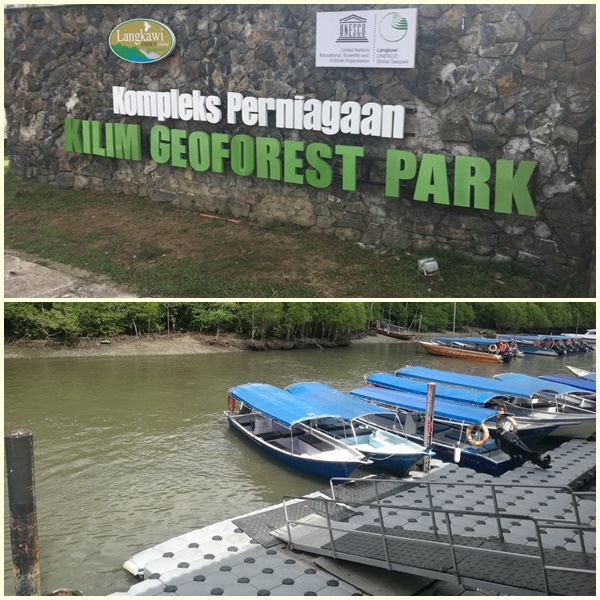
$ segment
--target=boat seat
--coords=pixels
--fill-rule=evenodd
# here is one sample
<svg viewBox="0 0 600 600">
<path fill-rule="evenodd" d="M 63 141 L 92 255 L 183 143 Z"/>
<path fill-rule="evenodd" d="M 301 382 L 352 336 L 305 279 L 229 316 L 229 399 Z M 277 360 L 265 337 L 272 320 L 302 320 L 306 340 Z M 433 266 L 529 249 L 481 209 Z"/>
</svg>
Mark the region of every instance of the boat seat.
<svg viewBox="0 0 600 600">
<path fill-rule="evenodd" d="M 285 451 L 288 452 L 290 452 L 290 448 L 276 441 L 269 441 L 269 444 L 275 447 Z"/>
<path fill-rule="evenodd" d="M 433 430 L 433 434 L 438 433 L 445 432 L 453 428 L 449 425 L 434 423 Z"/>
<path fill-rule="evenodd" d="M 265 441 L 271 441 L 279 439 L 283 437 L 283 433 L 276 431 L 272 431 L 274 432 L 267 432 L 259 434 L 256 435 L 256 437 L 260 438 Z"/>
<path fill-rule="evenodd" d="M 304 434 L 298 438 L 307 444 L 317 449 L 322 450 L 330 448 L 330 444 L 327 442 L 311 434 Z"/>
</svg>

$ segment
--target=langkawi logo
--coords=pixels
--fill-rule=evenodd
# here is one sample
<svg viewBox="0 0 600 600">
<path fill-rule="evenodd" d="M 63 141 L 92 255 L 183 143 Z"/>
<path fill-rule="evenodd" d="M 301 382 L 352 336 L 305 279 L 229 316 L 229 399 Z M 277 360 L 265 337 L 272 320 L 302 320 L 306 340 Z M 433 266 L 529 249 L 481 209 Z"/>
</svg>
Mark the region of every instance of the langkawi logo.
<svg viewBox="0 0 600 600">
<path fill-rule="evenodd" d="M 151 19 L 131 19 L 116 26 L 112 31 L 109 37 L 109 45 L 112 51 L 119 57 L 127 61 L 135 63 L 146 63 L 155 62 L 168 56 L 175 47 L 175 35 L 167 26 Z"/>
<path fill-rule="evenodd" d="M 403 39 L 406 35 L 408 31 L 408 24 L 407 19 L 403 17 L 397 12 L 389 13 L 380 21 L 379 32 L 382 38 L 389 42 L 397 42 Z"/>
</svg>

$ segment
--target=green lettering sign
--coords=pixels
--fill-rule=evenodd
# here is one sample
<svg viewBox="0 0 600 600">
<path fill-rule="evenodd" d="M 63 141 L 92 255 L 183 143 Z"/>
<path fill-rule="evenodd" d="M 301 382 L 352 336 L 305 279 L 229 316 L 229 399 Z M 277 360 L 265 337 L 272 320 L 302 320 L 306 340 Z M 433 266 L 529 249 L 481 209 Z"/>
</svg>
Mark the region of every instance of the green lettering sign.
<svg viewBox="0 0 600 600">
<path fill-rule="evenodd" d="M 343 145 L 335 145 L 335 154 L 342 156 L 342 189 L 346 191 L 355 191 L 357 186 L 358 171 L 357 166 L 357 159 L 364 156 L 364 147 L 359 147 Z"/>
<path fill-rule="evenodd" d="M 446 163 L 445 155 L 423 154 L 418 175 L 414 196 L 414 200 L 423 201 L 427 201 L 432 194 L 434 203 L 448 205 L 450 204 Z"/>
<path fill-rule="evenodd" d="M 401 198 L 401 187 L 400 182 L 413 179 L 416 175 L 417 171 L 417 162 L 416 155 L 411 152 L 400 150 L 388 150 L 386 157 L 386 174 L 385 195 L 396 198 Z"/>
<path fill-rule="evenodd" d="M 140 126 L 131 124 L 122 124 L 118 123 L 114 125 L 114 132 L 115 154 L 116 158 L 131 160 L 141 160 L 141 143 Z"/>
<path fill-rule="evenodd" d="M 489 210 L 490 206 L 490 189 L 488 184 L 491 174 L 491 167 L 488 161 L 479 157 L 461 156 L 457 156 L 455 160 L 454 187 L 453 203 L 455 206 L 470 207 L 471 203 L 471 191 L 473 191 L 474 204 L 474 208 Z"/>
<path fill-rule="evenodd" d="M 185 130 L 175 129 L 171 129 L 171 164 L 176 167 L 185 168 L 187 167 L 187 149 L 184 141 L 187 137 L 187 133 Z"/>
<path fill-rule="evenodd" d="M 224 158 L 230 158 L 230 149 L 225 147 L 229 142 L 230 138 L 230 134 L 224 134 L 216 133 L 212 135 L 212 172 L 222 173 L 224 170 Z"/>
<path fill-rule="evenodd" d="M 194 132 L 189 136 L 188 143 L 188 153 L 190 166 L 195 170 L 199 172 L 206 172 L 210 167 L 211 160 L 210 151 L 210 136 L 205 132 Z"/>
<path fill-rule="evenodd" d="M 303 157 L 297 155 L 301 152 L 303 152 L 305 144 L 301 141 L 287 140 L 284 143 L 284 182 L 289 183 L 301 184 L 304 183 L 304 177 L 302 173 L 298 171 L 303 168 L 304 162 Z"/>
<path fill-rule="evenodd" d="M 155 125 L 151 131 L 151 145 L 150 143 L 151 156 L 154 161 L 160 164 L 167 163 L 170 159 L 170 129 L 163 125 Z"/>
<path fill-rule="evenodd" d="M 231 143 L 231 168 L 234 173 L 241 176 L 249 176 L 255 171 L 255 139 L 248 135 L 242 135 L 240 134 L 233 137 Z"/>
<path fill-rule="evenodd" d="M 333 178 L 332 168 L 328 162 L 322 158 L 332 159 L 333 153 L 332 148 L 326 144 L 322 143 L 313 143 L 308 145 L 306 152 L 307 163 L 314 168 L 306 170 L 306 180 L 308 184 L 316 188 L 325 188 L 331 185 Z"/>
<path fill-rule="evenodd" d="M 64 120 L 65 128 L 65 144 L 67 152 L 83 153 L 83 147 L 81 137 L 81 119 L 74 119 L 68 118 Z"/>
<path fill-rule="evenodd" d="M 279 181 L 282 179 L 282 167 L 280 158 L 281 152 L 281 144 L 279 140 L 272 138 L 260 137 L 256 139 L 256 161 L 257 159 L 256 171 L 257 177 Z"/>
<path fill-rule="evenodd" d="M 495 188 L 494 209 L 496 213 L 510 214 L 512 211 L 513 198 L 519 215 L 537 216 L 533 202 L 528 189 L 528 184 L 535 169 L 538 163 L 531 161 L 524 161 L 519 164 L 515 173 L 514 170 L 514 161 L 510 160 L 500 159 L 496 161 L 496 181 Z"/>
</svg>

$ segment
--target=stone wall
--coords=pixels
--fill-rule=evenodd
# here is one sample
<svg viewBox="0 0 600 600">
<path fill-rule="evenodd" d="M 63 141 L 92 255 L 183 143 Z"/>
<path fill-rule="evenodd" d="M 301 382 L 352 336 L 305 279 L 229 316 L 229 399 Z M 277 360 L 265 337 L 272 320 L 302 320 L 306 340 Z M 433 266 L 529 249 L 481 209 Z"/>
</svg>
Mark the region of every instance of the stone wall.
<svg viewBox="0 0 600 600">
<path fill-rule="evenodd" d="M 5 105 L 9 127 L 7 151 L 12 171 L 55 186 L 128 193 L 208 211 L 224 212 L 253 219 L 282 219 L 372 247 L 425 252 L 450 249 L 498 262 L 518 261 L 565 279 L 588 268 L 595 241 L 595 5 L 420 5 L 415 69 L 315 68 L 315 14 L 348 6 L 290 5 L 82 5 L 5 10 Z M 147 156 L 139 162 L 67 153 L 64 142 L 65 117 L 139 124 L 148 131 L 156 119 L 117 117 L 112 113 L 112 85 L 161 91 L 172 89 L 224 96 L 228 91 L 279 98 L 302 94 L 322 99 L 410 105 L 407 128 L 411 135 L 400 141 L 338 134 L 327 139 L 328 144 L 365 145 L 369 156 L 382 159 L 389 147 L 437 154 L 480 156 L 492 162 L 500 158 L 537 161 L 531 192 L 538 216 L 532 217 L 385 197 L 379 161 L 373 161 L 368 173 L 363 169 L 357 192 L 342 192 L 339 181 L 322 190 L 224 173 L 204 173 L 157 164 Z M 111 53 L 106 39 L 117 23 L 140 16 L 166 23 L 176 34 L 177 46 L 169 59 L 146 65 L 127 63 Z M 322 134 L 220 125 L 218 131 L 314 141 L 324 139 Z M 169 127 L 217 131 L 216 126 L 171 120 Z M 350 5 L 350 10 L 381 9 L 395 5 Z"/>
</svg>

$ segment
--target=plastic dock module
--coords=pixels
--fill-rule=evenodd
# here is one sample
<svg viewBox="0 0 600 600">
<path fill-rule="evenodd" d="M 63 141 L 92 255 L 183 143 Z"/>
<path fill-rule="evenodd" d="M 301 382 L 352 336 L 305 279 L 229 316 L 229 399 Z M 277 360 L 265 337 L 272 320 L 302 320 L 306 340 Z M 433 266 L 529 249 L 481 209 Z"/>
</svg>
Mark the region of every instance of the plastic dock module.
<svg viewBox="0 0 600 600">
<path fill-rule="evenodd" d="M 430 473 L 412 472 L 408 478 L 378 477 L 333 479 L 329 488 L 301 498 L 285 498 L 283 503 L 182 535 L 137 554 L 123 565 L 126 570 L 145 580 L 131 587 L 127 592 L 112 595 L 358 595 L 370 593 L 372 582 L 381 581 L 383 568 L 404 580 L 421 581 L 419 595 L 459 595 L 475 588 L 492 594 L 559 595 L 595 595 L 596 536 L 595 531 L 595 492 L 579 492 L 584 486 L 595 488 L 596 441 L 571 440 L 552 451 L 552 468 L 546 471 L 527 463 L 497 478 L 433 459 Z M 347 561 L 338 564 L 370 569 L 366 580 L 354 579 L 354 574 L 333 575 L 316 563 L 340 559 Z"/>
</svg>

